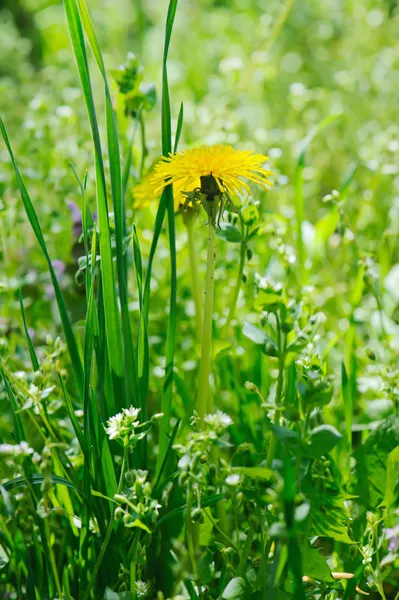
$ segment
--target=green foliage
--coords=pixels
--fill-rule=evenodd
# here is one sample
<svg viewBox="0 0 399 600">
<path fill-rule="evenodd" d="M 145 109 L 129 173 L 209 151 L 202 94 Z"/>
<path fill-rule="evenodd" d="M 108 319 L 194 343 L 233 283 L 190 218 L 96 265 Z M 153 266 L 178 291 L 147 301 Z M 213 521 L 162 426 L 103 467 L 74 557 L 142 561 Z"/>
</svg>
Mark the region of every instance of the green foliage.
<svg viewBox="0 0 399 600">
<path fill-rule="evenodd" d="M 360 589 L 376 599 L 397 600 L 399 560 L 399 369 L 398 131 L 396 94 L 398 86 L 397 1 L 308 2 L 244 0 L 144 1 L 16 0 L 0 7 L 0 182 L 0 402 L 0 597 L 35 600 L 241 599 L 345 599 L 362 597 Z M 275 187 L 267 195 L 254 185 L 224 211 L 217 233 L 212 331 L 213 351 L 207 416 L 196 414 L 207 237 L 203 226 L 214 208 L 176 207 L 171 185 L 157 198 L 148 190 L 144 208 L 133 208 L 132 193 L 161 156 L 184 148 L 219 143 L 268 154 Z"/>
</svg>

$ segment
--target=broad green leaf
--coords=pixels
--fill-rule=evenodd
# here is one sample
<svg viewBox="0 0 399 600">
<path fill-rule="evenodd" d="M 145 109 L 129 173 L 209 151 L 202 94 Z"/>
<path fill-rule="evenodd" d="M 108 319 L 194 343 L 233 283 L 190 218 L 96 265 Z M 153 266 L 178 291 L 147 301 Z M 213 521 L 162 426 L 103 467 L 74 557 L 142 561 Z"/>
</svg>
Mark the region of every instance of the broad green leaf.
<svg viewBox="0 0 399 600">
<path fill-rule="evenodd" d="M 269 339 L 268 335 L 261 329 L 249 323 L 245 322 L 243 329 L 243 334 L 249 339 L 253 342 L 258 345 L 264 345 Z"/>
<path fill-rule="evenodd" d="M 311 536 L 329 537 L 338 542 L 342 542 L 346 544 L 354 544 L 355 542 L 349 537 L 347 525 L 348 525 L 348 518 L 343 503 L 346 497 L 327 492 L 323 494 L 318 494 L 314 492 L 313 506 L 311 516 Z"/>
<path fill-rule="evenodd" d="M 221 239 L 227 242 L 234 243 L 239 243 L 243 240 L 240 232 L 238 228 L 229 223 L 221 222 L 220 229 L 216 229 L 216 235 Z"/>
<path fill-rule="evenodd" d="M 396 449 L 399 444 L 399 415 L 392 415 L 381 422 L 379 426 L 373 431 L 369 435 L 364 443 L 355 451 L 354 456 L 356 460 L 356 480 L 354 486 L 354 490 L 359 496 L 361 501 L 369 508 L 376 508 L 386 494 L 387 466 L 389 457 L 392 451 Z"/>
<path fill-rule="evenodd" d="M 243 600 L 245 596 L 245 583 L 244 579 L 240 577 L 236 577 L 230 581 L 224 590 L 222 596 L 223 600 Z"/>
<path fill-rule="evenodd" d="M 310 440 L 310 445 L 306 447 L 306 454 L 314 458 L 318 458 L 329 453 L 343 437 L 333 426 L 325 424 L 315 428 L 311 433 Z"/>
<path fill-rule="evenodd" d="M 213 554 L 207 550 L 203 556 L 198 560 L 197 565 L 198 573 L 201 583 L 204 584 L 210 583 L 213 579 L 215 574 L 215 563 L 213 559 Z"/>
<path fill-rule="evenodd" d="M 387 463 L 386 480 L 385 495 L 384 499 L 381 504 L 389 509 L 393 506 L 397 507 L 397 501 L 399 493 L 399 444 L 395 449 L 391 451 L 388 457 Z"/>
<path fill-rule="evenodd" d="M 318 549 L 312 547 L 309 542 L 306 542 L 306 551 L 304 551 L 303 560 L 303 568 L 304 574 L 318 581 L 329 583 L 334 581 L 329 567 L 324 556 L 320 552 Z"/>
</svg>

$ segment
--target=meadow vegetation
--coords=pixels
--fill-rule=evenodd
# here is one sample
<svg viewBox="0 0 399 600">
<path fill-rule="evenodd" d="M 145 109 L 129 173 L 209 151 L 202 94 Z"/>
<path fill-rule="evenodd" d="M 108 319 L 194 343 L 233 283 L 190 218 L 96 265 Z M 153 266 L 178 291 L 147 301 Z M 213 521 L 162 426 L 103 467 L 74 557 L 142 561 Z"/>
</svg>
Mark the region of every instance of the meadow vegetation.
<svg viewBox="0 0 399 600">
<path fill-rule="evenodd" d="M 398 12 L 395 0 L 199 0 L 15 0 L 0 5 L 0 598 L 16 600 L 290 600 L 399 599 L 399 130 L 396 99 L 399 86 Z"/>
</svg>

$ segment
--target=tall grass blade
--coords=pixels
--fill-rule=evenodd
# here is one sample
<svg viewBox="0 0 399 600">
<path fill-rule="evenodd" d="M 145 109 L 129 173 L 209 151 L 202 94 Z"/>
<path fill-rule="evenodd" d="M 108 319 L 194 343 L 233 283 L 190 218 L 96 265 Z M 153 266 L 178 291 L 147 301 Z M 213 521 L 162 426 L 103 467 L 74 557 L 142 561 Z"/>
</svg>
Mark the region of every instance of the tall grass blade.
<svg viewBox="0 0 399 600">
<path fill-rule="evenodd" d="M 130 404 L 140 405 L 138 384 L 137 365 L 134 348 L 128 305 L 128 297 L 126 263 L 124 259 L 124 241 L 127 233 L 126 220 L 126 214 L 122 181 L 119 144 L 115 113 L 112 105 L 112 101 L 103 60 L 101 52 L 95 32 L 84 0 L 77 0 L 82 24 L 95 59 L 104 81 L 105 88 L 108 149 L 110 168 L 112 193 L 115 223 L 116 256 L 123 331 L 123 339 L 125 351 L 125 375 L 127 382 L 127 394 Z"/>
<path fill-rule="evenodd" d="M 23 321 L 24 330 L 28 346 L 30 356 L 33 370 L 36 371 L 39 369 L 39 364 L 35 349 L 31 339 L 27 325 L 26 318 L 21 289 L 19 291 L 19 301 L 21 313 Z"/>
<path fill-rule="evenodd" d="M 73 48 L 80 78 L 90 124 L 94 148 L 96 175 L 96 185 L 98 216 L 99 223 L 102 284 L 106 291 L 103 295 L 106 333 L 106 341 L 110 366 L 114 376 L 118 379 L 123 375 L 123 348 L 113 265 L 107 196 L 101 144 L 93 96 L 81 21 L 75 0 L 63 0 Z M 116 401 L 120 404 L 121 400 L 114 397 L 110 403 L 112 413 L 116 408 Z"/>
<path fill-rule="evenodd" d="M 160 423 L 160 429 L 158 463 L 158 467 L 160 467 L 168 447 L 170 427 L 172 397 L 176 326 L 177 280 L 176 257 L 175 220 L 172 184 L 164 189 L 164 196 L 168 220 L 170 256 L 171 274 L 169 315 L 166 348 L 166 360 L 165 375 L 161 410 L 164 415 Z M 171 118 L 170 102 L 167 67 L 167 61 L 170 42 L 177 6 L 177 0 L 170 0 L 168 9 L 165 36 L 165 41 L 163 59 L 162 84 L 162 150 L 163 156 L 168 156 L 172 149 Z"/>
</svg>

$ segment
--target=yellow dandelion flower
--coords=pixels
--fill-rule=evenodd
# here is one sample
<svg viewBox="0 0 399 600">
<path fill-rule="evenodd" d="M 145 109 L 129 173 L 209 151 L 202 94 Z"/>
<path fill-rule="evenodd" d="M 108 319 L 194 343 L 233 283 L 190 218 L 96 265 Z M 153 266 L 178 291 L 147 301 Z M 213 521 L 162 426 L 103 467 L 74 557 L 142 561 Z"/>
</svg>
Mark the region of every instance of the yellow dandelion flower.
<svg viewBox="0 0 399 600">
<path fill-rule="evenodd" d="M 265 189 L 272 185 L 267 177 L 273 173 L 262 166 L 269 158 L 262 154 L 256 154 L 251 151 L 243 150 L 236 150 L 231 146 L 219 144 L 211 146 L 203 146 L 164 157 L 155 165 L 152 182 L 157 193 L 161 192 L 166 185 L 173 184 L 175 192 L 180 191 L 189 192 L 200 186 L 200 177 L 212 175 L 217 182 L 221 191 L 226 190 L 229 194 L 235 195 L 250 191 L 248 184 L 245 180 L 253 182 Z"/>
<path fill-rule="evenodd" d="M 154 174 L 154 169 L 150 167 L 150 169 L 139 183 L 135 184 L 132 191 L 133 199 L 133 209 L 143 209 L 149 206 L 151 203 L 160 198 L 160 191 L 156 189 L 152 181 Z M 183 204 L 184 198 L 179 190 L 175 190 L 174 197 L 174 201 L 175 213 L 179 208 L 180 204 Z"/>
<path fill-rule="evenodd" d="M 132 191 L 133 197 L 133 208 L 137 209 L 141 209 L 145 208 L 151 204 L 155 200 L 159 197 L 159 193 L 156 195 L 154 186 L 152 182 L 153 173 L 148 173 L 139 183 L 135 184 Z"/>
</svg>

